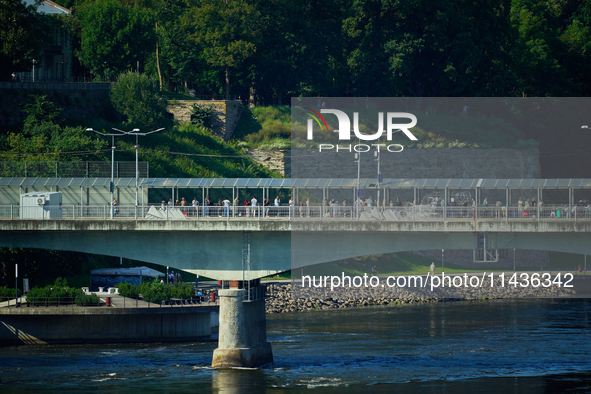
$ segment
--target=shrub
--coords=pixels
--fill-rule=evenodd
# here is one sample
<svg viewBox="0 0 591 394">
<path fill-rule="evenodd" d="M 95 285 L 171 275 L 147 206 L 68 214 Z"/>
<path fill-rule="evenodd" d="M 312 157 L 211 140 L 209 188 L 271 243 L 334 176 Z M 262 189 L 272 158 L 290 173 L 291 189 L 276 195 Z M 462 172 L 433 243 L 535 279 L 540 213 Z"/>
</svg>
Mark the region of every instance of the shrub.
<svg viewBox="0 0 591 394">
<path fill-rule="evenodd" d="M 180 283 L 176 282 L 171 288 L 171 297 L 173 298 L 177 298 L 188 299 L 193 297 L 194 293 L 194 289 L 192 285 L 187 283 Z"/>
<path fill-rule="evenodd" d="M 212 120 L 213 104 L 208 106 L 204 105 L 191 105 L 191 123 L 200 126 L 210 129 L 212 128 Z"/>
<path fill-rule="evenodd" d="M 66 279 L 60 277 L 56 279 L 55 283 L 53 285 L 49 285 L 42 288 L 36 287 L 31 288 L 27 295 L 27 301 L 33 303 L 62 304 L 73 303 L 78 296 L 84 295 L 81 289 L 68 287 Z"/>
<path fill-rule="evenodd" d="M 161 124 L 166 119 L 166 104 L 164 100 L 159 97 L 156 83 L 145 74 L 141 74 L 133 72 L 127 72 L 119 75 L 117 82 L 112 85 L 111 90 L 111 100 L 116 110 L 127 117 L 129 123 L 142 125 L 151 128 Z"/>
<path fill-rule="evenodd" d="M 120 283 L 115 286 L 115 287 L 119 289 L 119 294 L 124 297 L 137 298 L 139 297 L 140 291 L 140 287 L 136 285 L 132 285 L 128 283 Z"/>
<path fill-rule="evenodd" d="M 81 292 L 81 294 L 78 294 L 75 298 L 75 304 L 79 306 L 98 306 L 100 301 L 100 298 L 94 294 L 90 294 L 88 295 Z"/>
<path fill-rule="evenodd" d="M 171 287 L 157 280 L 152 281 L 154 282 L 147 282 L 140 285 L 140 291 L 142 296 L 145 301 L 153 303 L 160 303 L 163 301 L 168 301 L 171 297 Z"/>
<path fill-rule="evenodd" d="M 0 288 L 0 299 L 5 298 L 13 298 L 15 295 L 15 289 L 13 288 L 8 288 L 3 286 L 1 287 Z M 19 288 L 18 290 L 18 296 L 22 295 L 21 294 L 21 290 Z"/>
</svg>

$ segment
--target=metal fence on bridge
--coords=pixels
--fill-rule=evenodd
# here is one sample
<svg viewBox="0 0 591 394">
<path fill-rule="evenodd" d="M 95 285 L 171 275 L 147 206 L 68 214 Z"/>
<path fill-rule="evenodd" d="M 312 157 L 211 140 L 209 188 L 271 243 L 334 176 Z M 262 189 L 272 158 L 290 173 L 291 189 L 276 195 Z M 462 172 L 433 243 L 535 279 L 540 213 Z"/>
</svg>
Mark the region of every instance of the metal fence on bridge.
<svg viewBox="0 0 591 394">
<path fill-rule="evenodd" d="M 536 207 L 554 208 L 555 214 L 566 212 L 574 216 L 572 210 L 576 207 L 587 206 L 591 200 L 591 179 L 384 179 L 379 184 L 373 179 L 289 179 L 267 178 L 145 178 L 141 172 L 137 185 L 138 205 L 159 204 L 163 201 L 190 205 L 194 199 L 204 209 L 210 209 L 203 203 L 209 199 L 213 203 L 229 200 L 231 205 L 250 204 L 254 196 L 258 205 L 269 204 L 273 206 L 277 196 L 284 207 L 290 199 L 294 208 L 304 205 L 325 207 L 315 217 L 326 217 L 324 211 L 336 206 L 343 212 L 359 205 L 387 210 L 392 207 L 429 206 L 439 209 L 462 212 L 462 207 L 472 208 L 473 203 L 478 211 L 500 207 L 522 206 L 529 213 L 534 207 L 536 216 L 545 216 Z M 0 205 L 18 205 L 20 194 L 33 192 L 54 191 L 63 192 L 63 205 L 91 206 L 110 203 L 110 169 L 103 169 L 109 176 L 92 178 L 90 172 L 82 168 L 80 177 L 61 177 L 61 171 L 57 169 L 58 178 L 31 177 L 31 168 L 27 167 L 27 177 L 0 177 Z M 116 178 L 113 185 L 115 198 L 122 205 L 136 205 L 136 184 L 134 163 L 126 163 L 125 169 L 120 162 L 116 168 Z M 54 165 L 45 171 L 56 171 Z M 108 166 L 109 162 L 99 162 L 104 166 Z M 122 177 L 124 172 L 132 176 Z M 145 173 L 149 170 L 146 162 Z"/>
<path fill-rule="evenodd" d="M 516 205 L 497 207 L 452 207 L 425 205 L 393 206 L 380 207 L 324 205 L 292 206 L 174 206 L 162 205 L 138 206 L 124 205 L 115 207 L 113 220 L 280 220 L 354 220 L 377 221 L 466 221 L 485 220 L 492 221 L 537 220 L 580 220 L 591 219 L 591 205 L 577 205 L 570 207 L 564 205 L 527 207 Z M 35 219 L 40 220 L 110 220 L 110 205 L 89 206 L 73 205 L 34 207 L 21 207 L 17 205 L 0 206 L 0 219 L 9 220 Z M 31 214 L 30 210 L 35 210 L 35 215 Z"/>
</svg>

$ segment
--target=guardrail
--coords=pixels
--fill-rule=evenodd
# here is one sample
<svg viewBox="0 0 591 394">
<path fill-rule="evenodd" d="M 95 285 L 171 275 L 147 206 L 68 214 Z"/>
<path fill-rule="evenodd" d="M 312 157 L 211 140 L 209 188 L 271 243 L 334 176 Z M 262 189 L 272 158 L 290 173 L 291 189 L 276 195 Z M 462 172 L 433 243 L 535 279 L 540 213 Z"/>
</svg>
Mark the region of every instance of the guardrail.
<svg viewBox="0 0 591 394">
<path fill-rule="evenodd" d="M 15 307 L 15 306 L 23 308 L 36 307 L 58 307 L 56 308 L 65 307 L 97 307 L 106 304 L 97 297 L 96 301 L 88 297 L 29 297 L 23 296 L 16 299 L 13 297 L 0 297 L 0 305 L 7 307 Z"/>
<path fill-rule="evenodd" d="M 17 299 L 9 297 L 0 297 L 0 307 L 40 308 L 60 308 L 113 306 L 113 297 L 108 296 L 97 296 L 97 301 L 93 301 L 87 297 L 83 297 L 79 299 L 75 297 L 28 297 L 24 296 Z M 148 297 L 130 298 L 121 296 L 117 298 L 117 307 L 139 307 L 142 301 L 146 303 L 144 307 L 151 308 L 156 303 L 157 307 L 170 306 L 178 306 L 217 305 L 217 301 L 211 301 L 210 296 L 196 296 L 189 298 L 171 298 L 167 300 L 152 300 Z"/>
<path fill-rule="evenodd" d="M 591 208 L 579 206 L 527 207 L 518 206 L 500 207 L 446 207 L 426 205 L 395 207 L 343 206 L 256 206 L 160 206 L 156 205 L 146 206 L 117 205 L 113 213 L 113 219 L 156 220 L 235 220 L 243 219 L 266 220 L 350 220 L 417 221 L 433 221 L 462 220 L 466 221 L 487 220 L 497 221 L 518 220 L 566 220 L 591 220 Z M 0 207 L 0 219 L 19 220 L 28 220 L 32 219 L 47 220 L 110 219 L 110 205 L 85 206 L 75 205 L 49 206 L 31 206 L 5 205 Z"/>
</svg>

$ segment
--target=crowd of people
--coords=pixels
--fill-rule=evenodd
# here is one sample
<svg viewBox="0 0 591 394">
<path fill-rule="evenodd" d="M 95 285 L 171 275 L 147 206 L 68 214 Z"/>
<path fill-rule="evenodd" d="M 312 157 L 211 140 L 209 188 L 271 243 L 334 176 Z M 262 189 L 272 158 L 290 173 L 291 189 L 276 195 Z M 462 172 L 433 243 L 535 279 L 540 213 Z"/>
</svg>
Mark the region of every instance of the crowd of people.
<svg viewBox="0 0 591 394">
<path fill-rule="evenodd" d="M 196 197 L 190 203 L 183 197 L 179 200 L 162 200 L 161 209 L 178 208 L 186 216 L 237 217 L 272 216 L 279 217 L 286 216 L 313 217 L 321 215 L 328 217 L 346 217 L 376 208 L 387 209 L 398 209 L 420 207 L 446 208 L 447 216 L 452 218 L 477 216 L 481 218 L 526 218 L 530 217 L 551 218 L 591 217 L 591 203 L 584 199 L 575 204 L 554 204 L 549 206 L 535 198 L 526 198 L 520 197 L 516 203 L 508 206 L 499 200 L 492 204 L 486 196 L 479 205 L 474 198 L 458 201 L 452 196 L 446 204 L 443 198 L 434 198 L 424 199 L 420 204 L 417 200 L 409 201 L 402 201 L 400 197 L 388 202 L 385 198 L 380 202 L 376 201 L 370 196 L 366 198 L 359 197 L 351 204 L 347 199 L 339 200 L 325 198 L 319 202 L 311 202 L 310 198 L 300 198 L 297 204 L 291 196 L 286 203 L 277 195 L 273 200 L 266 198 L 260 201 L 254 196 L 241 201 L 239 197 L 235 197 L 232 202 L 229 198 L 219 198 L 217 202 L 212 201 L 207 194 L 202 204 Z"/>
</svg>

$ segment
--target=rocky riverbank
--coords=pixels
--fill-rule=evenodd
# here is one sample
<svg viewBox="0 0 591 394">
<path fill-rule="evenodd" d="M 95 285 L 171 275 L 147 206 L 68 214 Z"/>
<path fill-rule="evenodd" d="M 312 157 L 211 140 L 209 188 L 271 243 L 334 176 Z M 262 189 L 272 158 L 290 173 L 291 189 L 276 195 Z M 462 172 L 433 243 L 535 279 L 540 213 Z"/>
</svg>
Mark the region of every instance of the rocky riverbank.
<svg viewBox="0 0 591 394">
<path fill-rule="evenodd" d="M 280 313 L 327 309 L 333 309 L 385 305 L 396 305 L 417 303 L 514 298 L 544 298 L 571 297 L 577 294 L 573 289 L 555 286 L 545 287 L 541 286 L 535 287 L 530 286 L 524 287 L 508 285 L 506 277 L 503 286 L 500 278 L 494 278 L 492 286 L 489 278 L 485 278 L 482 282 L 482 286 L 470 287 L 435 288 L 431 290 L 429 286 L 421 287 L 392 287 L 358 288 L 338 287 L 332 291 L 328 288 L 301 288 L 301 282 L 295 282 L 293 289 L 291 284 L 271 284 L 267 286 L 266 313 Z"/>
</svg>

